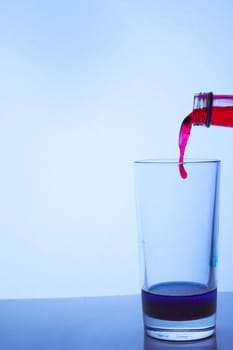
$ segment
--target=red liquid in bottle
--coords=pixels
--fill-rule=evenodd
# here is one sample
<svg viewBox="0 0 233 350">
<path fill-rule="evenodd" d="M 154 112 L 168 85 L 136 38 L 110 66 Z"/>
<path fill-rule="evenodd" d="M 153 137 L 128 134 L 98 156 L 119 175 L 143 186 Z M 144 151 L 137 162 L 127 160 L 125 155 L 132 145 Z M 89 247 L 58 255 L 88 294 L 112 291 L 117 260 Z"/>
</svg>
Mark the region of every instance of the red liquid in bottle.
<svg viewBox="0 0 233 350">
<path fill-rule="evenodd" d="M 203 108 L 202 110 L 195 110 L 186 117 L 183 121 L 181 125 L 179 136 L 179 147 L 180 151 L 179 164 L 179 168 L 180 174 L 183 179 L 187 178 L 187 173 L 185 169 L 183 164 L 184 160 L 184 155 L 185 151 L 189 138 L 193 124 L 202 125 L 206 125 L 207 113 L 207 109 Z M 214 106 L 211 112 L 211 120 L 210 125 L 230 127 L 233 127 L 233 106 L 228 106 L 224 107 Z"/>
<path fill-rule="evenodd" d="M 214 107 L 212 108 L 211 125 L 222 126 L 229 127 L 233 127 L 233 106 L 229 106 L 231 107 Z"/>
</svg>

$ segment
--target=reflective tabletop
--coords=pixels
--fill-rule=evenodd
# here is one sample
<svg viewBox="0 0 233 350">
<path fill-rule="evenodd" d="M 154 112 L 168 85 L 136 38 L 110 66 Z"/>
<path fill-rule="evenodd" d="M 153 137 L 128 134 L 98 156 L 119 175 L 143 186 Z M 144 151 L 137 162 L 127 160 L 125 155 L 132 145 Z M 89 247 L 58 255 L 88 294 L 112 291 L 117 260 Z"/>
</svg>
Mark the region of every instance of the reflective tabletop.
<svg viewBox="0 0 233 350">
<path fill-rule="evenodd" d="M 160 341 L 144 336 L 140 295 L 121 296 L 47 299 L 0 300 L 0 348 L 6 350 L 10 349 L 25 350 L 50 349 L 83 350 L 98 349 L 105 350 L 134 350 L 179 349 L 183 350 L 187 349 L 224 350 L 231 349 L 233 342 L 233 293 L 219 293 L 218 297 L 217 324 L 216 336 L 200 341 L 185 343 L 179 343 Z"/>
</svg>

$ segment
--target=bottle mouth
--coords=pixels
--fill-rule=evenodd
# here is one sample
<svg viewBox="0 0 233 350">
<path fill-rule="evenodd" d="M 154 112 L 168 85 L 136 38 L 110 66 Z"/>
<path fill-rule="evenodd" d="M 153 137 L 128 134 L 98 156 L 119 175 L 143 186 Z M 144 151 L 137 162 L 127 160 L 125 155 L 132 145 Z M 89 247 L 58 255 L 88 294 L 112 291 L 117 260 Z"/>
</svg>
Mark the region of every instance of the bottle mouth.
<svg viewBox="0 0 233 350">
<path fill-rule="evenodd" d="M 207 112 L 207 116 L 205 125 L 208 127 L 210 126 L 211 122 L 212 111 L 213 101 L 213 92 L 208 92 L 210 93 L 199 93 L 194 95 L 194 99 L 193 110 L 199 110 L 206 109 Z"/>
</svg>

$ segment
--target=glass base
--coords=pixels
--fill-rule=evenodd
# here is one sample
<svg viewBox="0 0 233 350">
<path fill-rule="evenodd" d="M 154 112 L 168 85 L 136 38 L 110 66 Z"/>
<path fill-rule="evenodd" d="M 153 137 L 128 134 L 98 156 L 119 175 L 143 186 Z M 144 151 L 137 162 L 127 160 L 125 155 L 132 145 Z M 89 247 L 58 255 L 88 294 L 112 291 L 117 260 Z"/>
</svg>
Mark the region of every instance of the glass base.
<svg viewBox="0 0 233 350">
<path fill-rule="evenodd" d="M 205 318 L 188 321 L 175 321 L 163 320 L 154 318 L 144 315 L 144 322 L 145 332 L 148 336 L 159 339 L 163 340 L 172 341 L 189 341 L 203 339 L 209 337 L 215 333 L 215 328 L 216 314 L 214 314 Z"/>
</svg>

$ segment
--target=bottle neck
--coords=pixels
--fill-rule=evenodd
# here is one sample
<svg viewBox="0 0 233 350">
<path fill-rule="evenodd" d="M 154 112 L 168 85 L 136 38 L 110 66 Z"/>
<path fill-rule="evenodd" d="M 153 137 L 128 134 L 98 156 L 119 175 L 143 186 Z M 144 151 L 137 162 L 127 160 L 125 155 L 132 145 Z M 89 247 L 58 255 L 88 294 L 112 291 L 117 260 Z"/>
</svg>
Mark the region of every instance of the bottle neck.
<svg viewBox="0 0 233 350">
<path fill-rule="evenodd" d="M 211 92 L 209 93 L 199 93 L 194 96 L 194 102 L 192 115 L 193 125 L 203 125 L 207 127 L 211 125 L 215 125 L 233 127 L 233 95 L 215 95 Z"/>
</svg>

